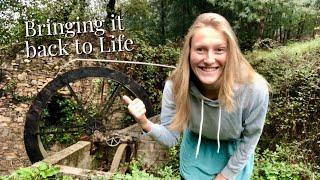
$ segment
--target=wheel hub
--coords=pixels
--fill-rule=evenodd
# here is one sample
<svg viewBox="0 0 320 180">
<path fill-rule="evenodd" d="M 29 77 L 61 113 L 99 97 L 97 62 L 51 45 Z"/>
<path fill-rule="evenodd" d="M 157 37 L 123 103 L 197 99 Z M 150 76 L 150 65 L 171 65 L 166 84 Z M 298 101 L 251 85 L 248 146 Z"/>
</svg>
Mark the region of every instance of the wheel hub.
<svg viewBox="0 0 320 180">
<path fill-rule="evenodd" d="M 91 119 L 93 120 L 89 120 L 86 125 L 85 132 L 88 135 L 92 135 L 96 130 L 100 132 L 105 132 L 106 130 L 106 129 L 103 124 L 101 120 Z"/>
</svg>

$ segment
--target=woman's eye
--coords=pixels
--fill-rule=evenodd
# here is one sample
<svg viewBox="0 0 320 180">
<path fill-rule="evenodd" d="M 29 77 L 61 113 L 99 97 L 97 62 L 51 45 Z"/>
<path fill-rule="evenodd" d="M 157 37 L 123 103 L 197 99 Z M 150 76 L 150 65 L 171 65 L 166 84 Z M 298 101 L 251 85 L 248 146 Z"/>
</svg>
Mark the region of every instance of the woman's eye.
<svg viewBox="0 0 320 180">
<path fill-rule="evenodd" d="M 201 53 L 202 52 L 206 51 L 205 50 L 204 48 L 196 48 L 196 51 Z"/>
<path fill-rule="evenodd" d="M 216 52 L 219 54 L 223 54 L 225 52 L 225 48 L 218 48 Z"/>
</svg>

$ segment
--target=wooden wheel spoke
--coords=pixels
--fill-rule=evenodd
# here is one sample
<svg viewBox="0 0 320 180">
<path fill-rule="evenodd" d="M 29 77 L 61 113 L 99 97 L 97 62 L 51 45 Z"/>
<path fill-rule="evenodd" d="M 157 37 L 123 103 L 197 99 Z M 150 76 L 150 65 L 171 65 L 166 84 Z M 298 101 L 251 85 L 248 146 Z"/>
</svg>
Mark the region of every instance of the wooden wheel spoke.
<svg viewBox="0 0 320 180">
<path fill-rule="evenodd" d="M 83 106 L 83 104 L 76 94 L 72 87 L 71 87 L 69 83 L 68 82 L 67 86 L 71 94 L 74 98 L 80 107 L 83 113 L 84 111 L 85 113 L 85 110 Z"/>
<path fill-rule="evenodd" d="M 105 81 L 103 78 L 101 85 L 101 92 L 100 101 L 101 105 L 104 104 L 104 96 L 103 98 L 104 90 Z"/>
<path fill-rule="evenodd" d="M 43 129 L 39 131 L 41 132 L 36 133 L 41 135 L 52 134 L 65 134 L 76 133 L 80 131 L 78 130 L 84 127 L 82 126 L 75 126 L 71 128 L 67 130 L 67 131 L 60 127 L 56 127 L 58 128 L 56 130 L 48 129 Z"/>
<path fill-rule="evenodd" d="M 115 100 L 115 99 L 118 95 L 120 92 L 121 88 L 120 84 L 117 84 L 115 88 L 112 90 L 111 94 L 108 99 L 109 100 L 106 100 L 105 104 L 102 109 L 101 111 L 101 115 L 103 115 L 109 112 L 110 109 Z"/>
</svg>

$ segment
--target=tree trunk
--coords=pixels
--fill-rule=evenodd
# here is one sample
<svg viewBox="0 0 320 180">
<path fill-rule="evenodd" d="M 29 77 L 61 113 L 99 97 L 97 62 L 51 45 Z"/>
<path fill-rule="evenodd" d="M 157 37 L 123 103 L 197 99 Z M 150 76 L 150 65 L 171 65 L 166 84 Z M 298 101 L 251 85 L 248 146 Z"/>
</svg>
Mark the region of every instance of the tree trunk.
<svg viewBox="0 0 320 180">
<path fill-rule="evenodd" d="M 165 32 L 165 5 L 164 0 L 161 0 L 161 8 L 160 6 L 161 10 L 160 13 L 161 13 L 160 17 L 160 21 L 161 35 L 161 43 L 164 44 L 165 44 L 166 35 Z"/>
<path fill-rule="evenodd" d="M 264 27 L 264 22 L 262 19 L 259 24 L 258 35 L 258 42 L 259 42 L 263 39 Z"/>
<path fill-rule="evenodd" d="M 301 20 L 298 25 L 298 29 L 296 38 L 299 39 L 300 39 L 304 28 L 305 20 L 303 16 L 301 16 Z"/>
<path fill-rule="evenodd" d="M 109 18 L 111 18 L 111 14 L 114 14 L 115 12 L 115 6 L 116 0 L 109 0 L 107 7 L 107 14 Z"/>
</svg>

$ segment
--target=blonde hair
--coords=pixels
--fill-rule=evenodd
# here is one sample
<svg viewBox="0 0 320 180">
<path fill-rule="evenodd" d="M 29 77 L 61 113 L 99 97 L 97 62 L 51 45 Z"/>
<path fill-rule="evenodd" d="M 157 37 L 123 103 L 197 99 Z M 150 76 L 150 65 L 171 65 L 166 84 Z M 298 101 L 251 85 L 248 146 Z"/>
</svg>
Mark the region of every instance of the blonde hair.
<svg viewBox="0 0 320 180">
<path fill-rule="evenodd" d="M 227 40 L 227 57 L 228 59 L 222 73 L 218 98 L 222 106 L 230 113 L 234 107 L 233 94 L 234 96 L 233 88 L 236 83 L 240 84 L 253 81 L 254 77 L 259 76 L 244 57 L 239 48 L 236 37 L 228 21 L 221 15 L 214 13 L 205 13 L 198 16 L 188 31 L 188 33 L 185 37 L 183 48 L 176 69 L 169 78 L 173 83 L 173 94 L 176 105 L 176 114 L 170 126 L 171 129 L 179 131 L 183 131 L 187 127 L 190 115 L 191 106 L 189 93 L 190 71 L 191 71 L 189 59 L 191 42 L 193 36 L 198 29 L 205 27 L 211 27 L 218 31 L 222 32 L 225 36 Z"/>
</svg>

